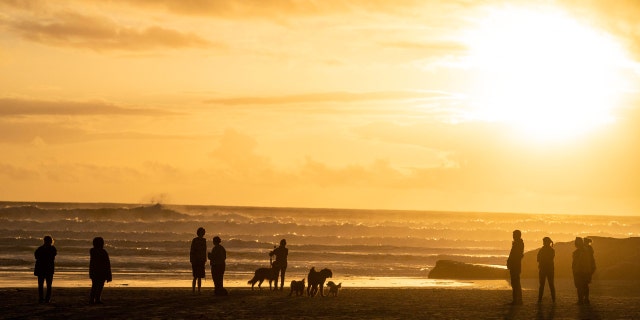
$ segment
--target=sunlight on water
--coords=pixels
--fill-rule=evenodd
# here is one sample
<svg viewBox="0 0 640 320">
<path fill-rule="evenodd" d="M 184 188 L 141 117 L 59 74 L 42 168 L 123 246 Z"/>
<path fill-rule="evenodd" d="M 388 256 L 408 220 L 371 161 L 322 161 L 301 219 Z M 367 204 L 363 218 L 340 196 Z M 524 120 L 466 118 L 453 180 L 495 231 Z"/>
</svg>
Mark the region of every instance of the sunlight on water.
<svg viewBox="0 0 640 320">
<path fill-rule="evenodd" d="M 343 288 L 453 288 L 509 290 L 509 284 L 503 280 L 485 280 L 463 281 L 404 277 L 351 277 L 339 278 L 327 279 L 341 284 Z M 191 286 L 191 273 L 168 275 L 164 273 L 115 273 L 113 282 L 105 284 L 106 287 L 183 287 L 187 288 Z M 12 287 L 21 288 L 37 286 L 37 279 L 29 272 L 16 272 L 0 271 L 0 287 Z M 53 287 L 91 287 L 91 282 L 87 274 L 82 272 L 57 272 L 54 277 Z M 225 286 L 231 288 L 249 288 L 247 275 L 237 274 L 232 274 L 225 278 Z M 213 287 L 212 279 L 208 276 L 203 283 L 203 287 Z M 297 278 L 286 278 L 285 290 L 289 288 L 290 281 Z M 264 290 L 270 288 L 267 280 L 261 285 Z"/>
</svg>

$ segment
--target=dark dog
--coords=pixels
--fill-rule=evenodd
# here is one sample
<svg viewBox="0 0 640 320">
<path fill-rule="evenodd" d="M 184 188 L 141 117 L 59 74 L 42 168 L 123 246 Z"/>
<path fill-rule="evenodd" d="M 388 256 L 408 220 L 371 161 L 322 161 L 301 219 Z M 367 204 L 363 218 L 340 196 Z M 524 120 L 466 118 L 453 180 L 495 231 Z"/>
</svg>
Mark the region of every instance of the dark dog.
<svg viewBox="0 0 640 320">
<path fill-rule="evenodd" d="M 332 278 L 332 270 L 325 268 L 318 272 L 315 269 L 315 267 L 312 267 L 308 275 L 308 279 L 307 296 L 315 296 L 320 289 L 320 293 L 324 298 L 324 284 L 327 278 Z"/>
<path fill-rule="evenodd" d="M 252 291 L 254 288 L 254 286 L 256 282 L 258 282 L 258 286 L 261 291 L 261 285 L 265 279 L 269 281 L 269 287 L 271 291 L 272 286 L 272 282 L 277 280 L 276 274 L 272 268 L 260 268 L 255 271 L 254 277 L 250 280 L 247 283 L 252 285 Z"/>
<path fill-rule="evenodd" d="M 289 295 L 290 296 L 295 292 L 296 296 L 301 296 L 304 294 L 305 284 L 305 280 L 304 278 L 300 281 L 292 280 L 291 283 L 291 291 Z"/>
<path fill-rule="evenodd" d="M 328 295 L 333 295 L 331 296 L 337 297 L 339 289 L 341 288 L 341 283 L 337 284 L 337 285 L 332 281 L 328 281 L 327 284 L 328 289 L 329 287 L 329 291 Z"/>
</svg>

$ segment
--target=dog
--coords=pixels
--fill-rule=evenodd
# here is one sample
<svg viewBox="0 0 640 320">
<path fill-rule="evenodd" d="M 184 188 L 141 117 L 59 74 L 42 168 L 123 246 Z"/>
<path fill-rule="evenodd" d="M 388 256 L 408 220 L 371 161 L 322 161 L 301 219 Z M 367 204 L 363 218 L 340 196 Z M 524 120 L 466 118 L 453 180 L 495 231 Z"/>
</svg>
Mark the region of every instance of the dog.
<svg viewBox="0 0 640 320">
<path fill-rule="evenodd" d="M 296 296 L 303 296 L 304 294 L 305 284 L 305 280 L 304 278 L 300 281 L 292 280 L 291 283 L 291 291 L 289 295 L 290 296 L 295 292 Z"/>
<path fill-rule="evenodd" d="M 337 285 L 332 281 L 328 281 L 327 284 L 327 286 L 329 289 L 328 295 L 333 295 L 331 296 L 337 297 L 339 289 L 341 288 L 341 283 L 337 284 Z"/>
<path fill-rule="evenodd" d="M 269 288 L 271 291 L 272 287 L 272 282 L 276 280 L 275 285 L 277 285 L 277 277 L 274 271 L 274 269 L 270 268 L 258 268 L 255 272 L 254 276 L 250 281 L 249 279 L 248 284 L 251 284 L 253 291 L 255 283 L 257 282 L 258 284 L 259 289 L 261 290 L 261 285 L 265 279 L 269 281 Z"/>
<path fill-rule="evenodd" d="M 322 297 L 324 297 L 324 284 L 327 278 L 332 278 L 332 270 L 325 268 L 318 272 L 315 269 L 315 267 L 312 267 L 308 274 L 308 280 L 307 295 L 312 297 L 316 295 L 319 289 Z"/>
</svg>

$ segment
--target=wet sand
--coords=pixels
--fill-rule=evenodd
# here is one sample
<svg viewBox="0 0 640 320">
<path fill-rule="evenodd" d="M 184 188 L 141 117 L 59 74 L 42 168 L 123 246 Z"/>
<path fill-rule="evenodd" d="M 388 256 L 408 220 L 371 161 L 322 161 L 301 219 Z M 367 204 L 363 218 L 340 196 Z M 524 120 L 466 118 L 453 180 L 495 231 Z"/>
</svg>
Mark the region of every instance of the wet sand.
<svg viewBox="0 0 640 320">
<path fill-rule="evenodd" d="M 507 306 L 511 296 L 510 290 L 495 290 L 432 288 L 343 288 L 338 297 L 303 297 L 289 296 L 288 287 L 284 292 L 243 288 L 229 288 L 230 295 L 226 297 L 214 297 L 212 288 L 204 288 L 200 295 L 193 295 L 190 288 L 105 288 L 103 305 L 88 305 L 89 288 L 54 288 L 52 302 L 48 304 L 37 304 L 37 288 L 0 288 L 0 318 L 7 319 L 640 319 L 640 297 L 636 288 L 626 287 L 599 286 L 593 289 L 591 306 L 580 306 L 576 304 L 574 292 L 568 288 L 558 290 L 557 304 L 552 304 L 547 291 L 543 303 L 537 304 L 537 293 L 535 289 L 524 290 L 524 306 Z"/>
</svg>

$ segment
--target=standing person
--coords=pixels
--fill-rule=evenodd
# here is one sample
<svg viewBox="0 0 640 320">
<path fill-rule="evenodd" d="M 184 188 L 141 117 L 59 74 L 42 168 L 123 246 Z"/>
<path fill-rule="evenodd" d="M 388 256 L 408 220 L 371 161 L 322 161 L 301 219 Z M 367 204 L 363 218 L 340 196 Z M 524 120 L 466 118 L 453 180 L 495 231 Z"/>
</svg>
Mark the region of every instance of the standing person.
<svg viewBox="0 0 640 320">
<path fill-rule="evenodd" d="M 204 237 L 205 233 L 205 229 L 201 227 L 197 229 L 197 236 L 192 241 L 190 251 L 190 260 L 192 267 L 193 280 L 192 283 L 192 292 L 195 293 L 196 281 L 199 294 L 201 291 L 201 283 L 203 278 L 205 278 L 205 266 L 207 259 L 207 247 L 206 240 Z"/>
<path fill-rule="evenodd" d="M 34 254 L 36 261 L 34 271 L 34 275 L 38 277 L 38 283 L 39 303 L 49 303 L 50 301 L 52 289 L 52 283 L 54 272 L 54 261 L 57 254 L 57 250 L 53 245 L 54 242 L 51 236 L 46 235 L 43 239 L 43 244 L 35 250 Z M 43 286 L 45 281 L 47 286 L 46 296 L 43 299 L 44 290 Z"/>
<path fill-rule="evenodd" d="M 589 297 L 589 283 L 593 268 L 589 251 L 585 247 L 583 239 L 577 236 L 574 243 L 576 248 L 572 255 L 572 268 L 575 286 L 577 290 L 578 298 L 578 305 L 586 304 L 590 304 Z"/>
<path fill-rule="evenodd" d="M 524 255 L 524 243 L 521 237 L 521 230 L 513 230 L 513 240 L 511 250 L 507 262 L 507 268 L 509 269 L 511 281 L 513 300 L 511 303 L 513 305 L 522 305 L 522 291 L 520 279 L 521 267 L 521 261 Z"/>
<path fill-rule="evenodd" d="M 287 264 L 288 248 L 286 248 L 286 240 L 282 239 L 279 246 L 269 253 L 269 256 L 272 257 L 275 255 L 275 260 L 272 265 L 273 273 L 274 271 L 275 285 L 275 289 L 276 291 L 278 286 L 277 284 L 278 274 L 280 274 L 281 280 L 280 290 L 282 291 L 284 286 L 285 277 L 285 273 L 287 268 Z"/>
<path fill-rule="evenodd" d="M 214 284 L 214 294 L 218 296 L 226 296 L 228 293 L 223 284 L 223 278 L 225 270 L 226 260 L 226 252 L 225 248 L 220 244 L 222 239 L 218 236 L 215 236 L 213 239 L 214 246 L 212 250 L 209 255 L 210 262 L 211 266 L 211 271 Z"/>
<path fill-rule="evenodd" d="M 554 263 L 555 251 L 553 248 L 553 241 L 548 237 L 543 237 L 543 247 L 538 251 L 537 258 L 539 270 L 539 286 L 538 303 L 541 303 L 545 285 L 545 281 L 548 281 L 552 299 L 553 303 L 555 303 L 555 299 L 554 272 Z"/>
<path fill-rule="evenodd" d="M 90 261 L 89 272 L 92 283 L 90 298 L 90 304 L 102 304 L 101 296 L 105 282 L 112 282 L 112 275 L 110 261 L 108 253 L 104 248 L 104 239 L 101 237 L 95 237 L 93 240 L 93 248 L 90 249 Z"/>
<path fill-rule="evenodd" d="M 589 279 L 589 283 L 591 283 L 592 277 L 595 272 L 596 268 L 596 265 L 595 260 L 593 247 L 591 246 L 592 240 L 593 239 L 588 238 L 584 238 L 584 241 L 585 249 L 588 253 L 589 258 L 590 262 L 590 267 L 591 267 Z"/>
</svg>

